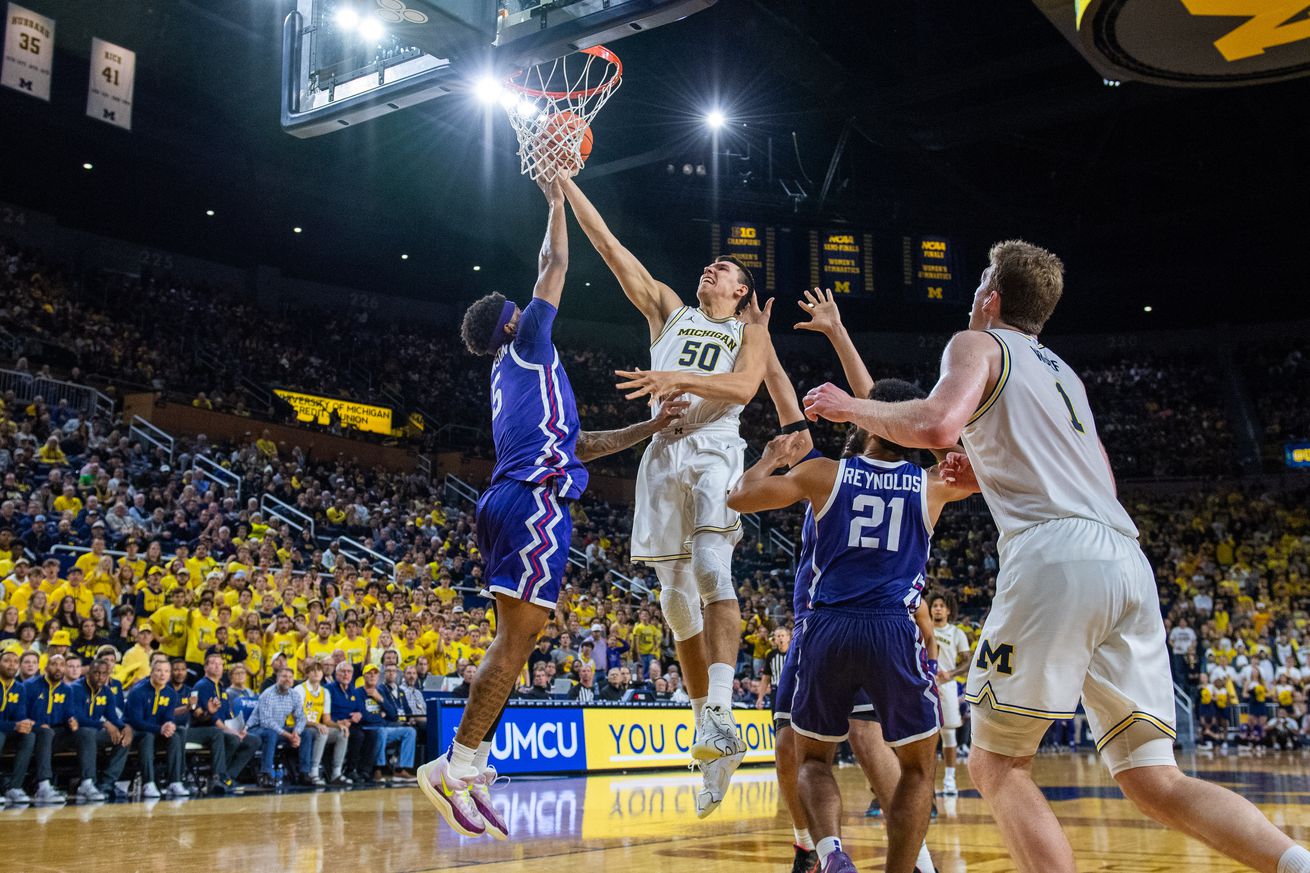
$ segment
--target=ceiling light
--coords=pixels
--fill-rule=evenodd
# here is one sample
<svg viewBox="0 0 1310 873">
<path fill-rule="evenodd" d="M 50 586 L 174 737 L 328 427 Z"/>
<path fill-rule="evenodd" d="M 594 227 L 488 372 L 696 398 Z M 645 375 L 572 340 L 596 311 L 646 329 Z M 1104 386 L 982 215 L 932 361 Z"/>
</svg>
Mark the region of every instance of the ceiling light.
<svg viewBox="0 0 1310 873">
<path fill-rule="evenodd" d="M 1153 311 L 1153 307 L 1151 305 L 1147 305 L 1143 307 L 1143 311 L 1147 313 L 1151 313 Z"/>
<path fill-rule="evenodd" d="M 334 21 L 339 28 L 346 31 L 354 30 L 359 23 L 359 16 L 353 7 L 344 6 L 339 9 L 334 17 Z"/>
<path fill-rule="evenodd" d="M 88 162 L 82 164 L 82 169 L 89 171 L 93 169 L 93 164 Z"/>
<path fill-rule="evenodd" d="M 407 253 L 402 253 L 401 256 L 400 256 L 402 260 L 408 260 L 409 256 Z"/>
<path fill-rule="evenodd" d="M 208 209 L 205 213 L 206 215 L 211 217 L 215 215 L 215 211 L 212 209 Z"/>
<path fill-rule="evenodd" d="M 361 21 L 358 29 L 361 36 L 366 40 L 373 42 L 381 41 L 385 34 L 385 30 L 380 22 L 374 18 L 370 17 Z"/>
<path fill-rule="evenodd" d="M 474 265 L 472 269 L 476 272 L 476 271 L 480 271 L 482 269 L 480 265 Z"/>
<path fill-rule="evenodd" d="M 490 104 L 500 101 L 503 97 L 503 87 L 500 81 L 489 75 L 484 75 L 476 80 L 473 87 L 473 93 L 480 102 Z"/>
<path fill-rule="evenodd" d="M 302 233 L 302 229 L 300 226 L 296 226 L 294 227 L 293 228 L 293 233 L 299 234 Z"/>
<path fill-rule="evenodd" d="M 706 124 L 712 129 L 716 130 L 722 128 L 726 121 L 724 114 L 719 110 L 715 109 L 706 114 L 705 120 Z"/>
</svg>

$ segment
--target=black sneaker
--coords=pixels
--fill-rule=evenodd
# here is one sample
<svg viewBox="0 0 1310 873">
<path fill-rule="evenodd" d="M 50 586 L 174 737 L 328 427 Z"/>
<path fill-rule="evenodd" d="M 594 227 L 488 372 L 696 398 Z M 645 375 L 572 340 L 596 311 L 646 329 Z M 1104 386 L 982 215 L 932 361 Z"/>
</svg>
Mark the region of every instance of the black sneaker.
<svg viewBox="0 0 1310 873">
<path fill-rule="evenodd" d="M 817 873 L 819 866 L 819 860 L 817 851 L 813 850 L 807 850 L 799 846 L 794 846 L 795 852 L 792 873 Z"/>
<path fill-rule="evenodd" d="M 879 801 L 876 796 L 874 797 L 865 813 L 865 818 L 879 818 L 882 816 L 882 812 Z"/>
</svg>

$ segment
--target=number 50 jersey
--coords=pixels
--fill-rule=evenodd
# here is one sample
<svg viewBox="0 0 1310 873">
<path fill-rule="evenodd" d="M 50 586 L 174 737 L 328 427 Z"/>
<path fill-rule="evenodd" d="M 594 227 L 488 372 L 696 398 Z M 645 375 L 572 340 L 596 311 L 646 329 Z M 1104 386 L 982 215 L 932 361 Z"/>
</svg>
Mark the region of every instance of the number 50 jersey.
<svg viewBox="0 0 1310 873">
<path fill-rule="evenodd" d="M 813 514 L 816 531 L 810 597 L 813 608 L 828 607 L 883 610 L 898 608 L 914 611 L 921 598 L 932 530 L 927 509 L 927 473 L 914 462 L 892 462 L 857 456 L 841 460 L 834 486 L 827 503 Z"/>
<path fill-rule="evenodd" d="M 733 372 L 742 342 L 744 325 L 735 318 L 712 319 L 698 308 L 682 307 L 674 312 L 651 347 L 651 369 L 659 371 L 681 371 L 699 375 Z M 726 428 L 734 434 L 738 432 L 742 405 L 708 400 L 692 395 L 688 397 L 690 406 L 681 424 L 689 428 L 697 428 L 710 424 Z M 651 413 L 658 416 L 658 407 Z"/>
</svg>

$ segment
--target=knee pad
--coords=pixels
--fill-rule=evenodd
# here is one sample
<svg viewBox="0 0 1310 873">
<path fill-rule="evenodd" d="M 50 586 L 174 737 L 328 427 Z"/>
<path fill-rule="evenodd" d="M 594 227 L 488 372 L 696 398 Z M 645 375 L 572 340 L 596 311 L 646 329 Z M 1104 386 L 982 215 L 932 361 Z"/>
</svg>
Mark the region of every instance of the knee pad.
<svg viewBox="0 0 1310 873">
<path fill-rule="evenodd" d="M 703 630 L 703 619 L 701 607 L 690 572 L 685 566 L 685 561 L 656 565 L 656 574 L 660 584 L 659 600 L 662 613 L 676 641 L 680 642 L 700 634 Z"/>
<path fill-rule="evenodd" d="M 957 731 L 953 728 L 942 728 L 940 732 L 943 749 L 952 749 L 957 747 Z"/>
<path fill-rule="evenodd" d="M 723 534 L 707 532 L 695 535 L 692 547 L 692 571 L 701 602 L 706 605 L 723 600 L 736 599 L 731 570 L 733 545 Z"/>
</svg>

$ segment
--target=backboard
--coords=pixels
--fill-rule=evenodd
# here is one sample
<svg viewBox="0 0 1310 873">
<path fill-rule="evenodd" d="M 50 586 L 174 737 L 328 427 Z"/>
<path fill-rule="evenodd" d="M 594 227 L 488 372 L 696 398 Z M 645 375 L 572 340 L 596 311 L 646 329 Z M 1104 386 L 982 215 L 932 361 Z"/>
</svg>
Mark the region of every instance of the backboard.
<svg viewBox="0 0 1310 873">
<path fill-rule="evenodd" d="M 295 7 L 284 20 L 282 38 L 282 128 L 302 139 L 325 134 L 466 88 L 470 78 L 492 71 L 503 77 L 523 65 L 540 62 L 603 43 L 609 43 L 681 19 L 714 5 L 714 0 L 390 0 L 295 0 Z"/>
</svg>

